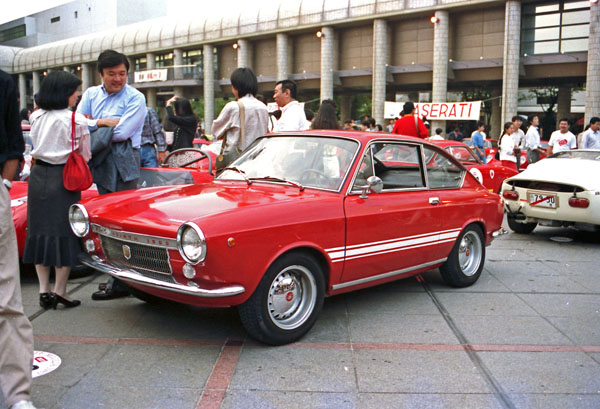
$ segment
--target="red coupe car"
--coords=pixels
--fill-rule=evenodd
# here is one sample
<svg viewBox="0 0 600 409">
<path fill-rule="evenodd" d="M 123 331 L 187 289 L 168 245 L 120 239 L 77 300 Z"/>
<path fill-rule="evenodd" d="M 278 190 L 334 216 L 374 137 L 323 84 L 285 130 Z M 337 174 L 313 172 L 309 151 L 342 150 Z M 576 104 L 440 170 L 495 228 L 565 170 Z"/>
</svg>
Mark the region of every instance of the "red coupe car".
<svg viewBox="0 0 600 409">
<path fill-rule="evenodd" d="M 86 265 L 119 278 L 130 285 L 135 296 L 149 302 L 166 299 L 197 306 L 214 307 L 238 306 L 241 322 L 252 337 L 269 344 L 289 343 L 302 337 L 315 323 L 325 297 L 387 282 L 437 268 L 448 285 L 461 287 L 477 282 L 484 265 L 485 249 L 502 230 L 503 208 L 502 198 L 481 185 L 465 167 L 443 149 L 420 139 L 367 132 L 310 131 L 267 135 L 256 140 L 242 155 L 211 182 L 180 186 L 157 187 L 113 194 L 84 200 L 70 208 L 70 223 L 75 234 L 82 238 L 85 250 L 79 258 Z"/>
<path fill-rule="evenodd" d="M 503 166 L 500 161 L 494 160 L 490 163 L 484 165 L 467 144 L 460 142 L 448 140 L 431 142 L 442 147 L 458 160 L 472 173 L 475 178 L 492 192 L 499 193 L 504 180 L 519 173 L 511 168 Z"/>
</svg>

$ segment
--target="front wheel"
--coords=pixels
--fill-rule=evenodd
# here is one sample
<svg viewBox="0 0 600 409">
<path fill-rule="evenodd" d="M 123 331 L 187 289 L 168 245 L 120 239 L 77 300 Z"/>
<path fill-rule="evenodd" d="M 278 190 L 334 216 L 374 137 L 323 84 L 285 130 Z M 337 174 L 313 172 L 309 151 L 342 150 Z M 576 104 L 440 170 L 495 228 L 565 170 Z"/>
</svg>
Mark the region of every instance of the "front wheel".
<svg viewBox="0 0 600 409">
<path fill-rule="evenodd" d="M 507 215 L 507 221 L 510 228 L 515 232 L 521 234 L 529 234 L 534 230 L 537 225 L 537 223 L 520 223 L 516 221 L 514 217 Z"/>
<path fill-rule="evenodd" d="M 443 280 L 448 284 L 455 287 L 465 287 L 474 284 L 480 276 L 483 268 L 485 257 L 485 246 L 483 234 L 480 228 L 475 225 L 470 225 L 461 233 L 450 254 L 447 260 L 440 268 L 440 270 Z"/>
<path fill-rule="evenodd" d="M 322 307 L 323 303 L 325 283 L 322 270 L 318 263 L 309 255 L 301 253 L 292 253 L 283 256 L 274 262 L 267 271 L 251 297 L 238 308 L 242 323 L 249 335 L 258 340 L 271 345 L 281 345 L 295 341 L 303 336 L 313 326 Z"/>
</svg>

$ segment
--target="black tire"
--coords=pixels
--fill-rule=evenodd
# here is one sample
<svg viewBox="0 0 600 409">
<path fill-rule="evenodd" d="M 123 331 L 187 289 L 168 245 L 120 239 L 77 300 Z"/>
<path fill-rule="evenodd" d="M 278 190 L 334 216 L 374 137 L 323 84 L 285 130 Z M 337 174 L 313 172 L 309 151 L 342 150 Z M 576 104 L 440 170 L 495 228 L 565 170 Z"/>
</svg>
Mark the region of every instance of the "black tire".
<svg viewBox="0 0 600 409">
<path fill-rule="evenodd" d="M 290 343 L 296 341 L 309 331 L 316 321 L 323 304 L 325 285 L 324 276 L 320 265 L 309 255 L 302 253 L 289 253 L 279 258 L 270 266 L 252 295 L 246 302 L 238 307 L 239 314 L 243 325 L 250 336 L 266 344 L 279 345 Z"/>
<path fill-rule="evenodd" d="M 507 215 L 507 221 L 510 228 L 515 232 L 521 234 L 529 234 L 534 230 L 537 225 L 537 223 L 520 223 L 516 221 L 514 217 Z"/>
<path fill-rule="evenodd" d="M 150 294 L 144 292 L 130 286 L 128 286 L 131 294 L 132 295 L 136 298 L 149 304 L 160 304 L 165 303 L 168 301 Z"/>
<path fill-rule="evenodd" d="M 483 233 L 479 227 L 475 225 L 469 225 L 462 231 L 457 240 L 445 263 L 439 268 L 443 279 L 448 284 L 455 287 L 466 287 L 475 283 L 479 278 L 483 269 L 485 258 L 485 243 Z"/>
</svg>

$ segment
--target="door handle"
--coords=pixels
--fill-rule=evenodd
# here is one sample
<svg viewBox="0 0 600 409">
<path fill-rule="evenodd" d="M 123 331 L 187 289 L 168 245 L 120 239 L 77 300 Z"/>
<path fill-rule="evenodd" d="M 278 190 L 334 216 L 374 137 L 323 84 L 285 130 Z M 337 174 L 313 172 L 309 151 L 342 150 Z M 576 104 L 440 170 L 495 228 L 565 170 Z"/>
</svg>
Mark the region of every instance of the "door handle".
<svg viewBox="0 0 600 409">
<path fill-rule="evenodd" d="M 438 197 L 430 197 L 429 200 L 429 204 L 434 205 L 436 205 L 440 203 L 440 201 Z"/>
</svg>

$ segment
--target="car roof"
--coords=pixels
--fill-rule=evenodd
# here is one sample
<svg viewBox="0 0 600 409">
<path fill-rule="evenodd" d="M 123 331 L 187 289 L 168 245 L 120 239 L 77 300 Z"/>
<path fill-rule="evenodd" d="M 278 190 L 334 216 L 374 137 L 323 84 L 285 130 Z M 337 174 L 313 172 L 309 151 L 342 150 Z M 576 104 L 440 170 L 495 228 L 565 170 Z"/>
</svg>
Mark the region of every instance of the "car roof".
<svg viewBox="0 0 600 409">
<path fill-rule="evenodd" d="M 355 139 L 362 143 L 367 143 L 372 140 L 385 139 L 394 139 L 408 141 L 418 141 L 422 143 L 427 143 L 429 142 L 420 138 L 409 136 L 400 135 L 392 133 L 378 132 L 356 131 L 332 130 L 309 130 L 305 131 L 294 131 L 271 133 L 264 135 L 264 137 L 277 136 L 279 135 L 284 136 L 294 135 L 303 136 L 316 136 L 339 137 Z"/>
</svg>

